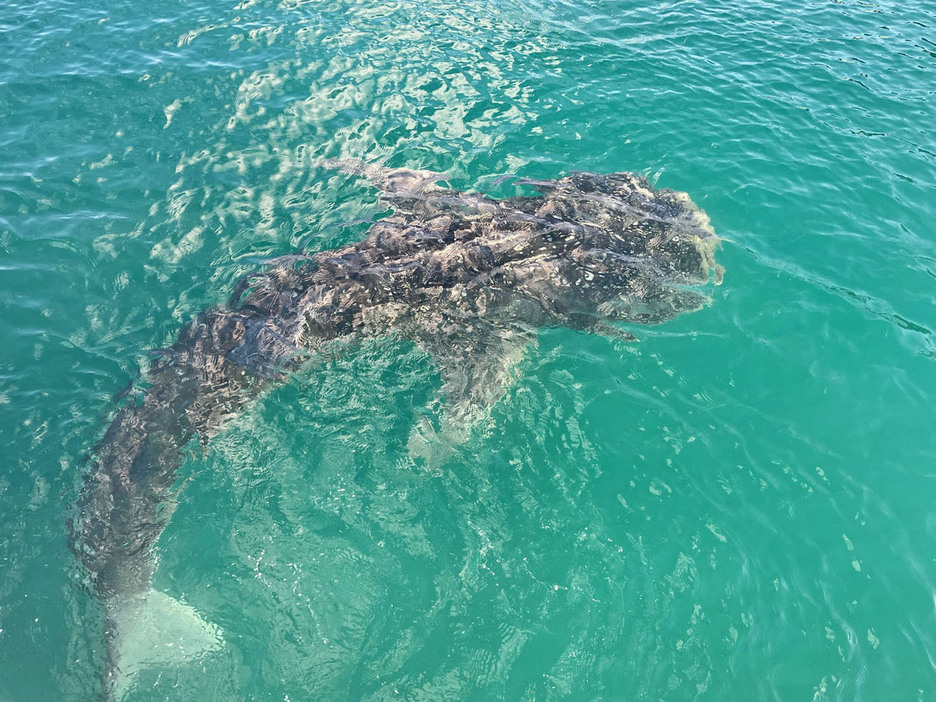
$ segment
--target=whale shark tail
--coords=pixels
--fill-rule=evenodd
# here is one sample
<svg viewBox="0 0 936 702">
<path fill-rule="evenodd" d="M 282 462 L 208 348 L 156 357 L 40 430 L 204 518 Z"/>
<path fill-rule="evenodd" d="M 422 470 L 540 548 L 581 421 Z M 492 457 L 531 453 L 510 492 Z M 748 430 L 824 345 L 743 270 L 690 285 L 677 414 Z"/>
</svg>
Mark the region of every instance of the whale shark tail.
<svg viewBox="0 0 936 702">
<path fill-rule="evenodd" d="M 221 630 L 215 625 L 205 621 L 192 607 L 165 594 L 152 589 L 142 594 L 112 599 L 107 604 L 108 629 L 108 663 L 103 682 L 104 699 L 120 702 L 132 687 L 139 673 L 144 670 L 170 668 L 191 662 L 221 648 L 222 642 Z"/>
</svg>

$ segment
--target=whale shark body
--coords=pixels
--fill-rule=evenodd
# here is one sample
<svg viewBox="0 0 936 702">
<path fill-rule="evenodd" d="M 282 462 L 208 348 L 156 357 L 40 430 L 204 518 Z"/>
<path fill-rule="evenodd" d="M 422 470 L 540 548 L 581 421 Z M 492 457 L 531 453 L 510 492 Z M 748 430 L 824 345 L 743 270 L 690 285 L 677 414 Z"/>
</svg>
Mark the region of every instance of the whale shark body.
<svg viewBox="0 0 936 702">
<path fill-rule="evenodd" d="M 414 341 L 430 355 L 443 377 L 444 419 L 449 427 L 469 427 L 503 395 L 510 369 L 541 327 L 560 326 L 632 340 L 631 335 L 613 324 L 656 324 L 701 307 L 708 298 L 698 289 L 721 276 L 713 255 L 718 241 L 706 217 L 684 193 L 655 188 L 642 176 L 629 173 L 600 174 L 576 172 L 557 180 L 517 180 L 539 193 L 499 200 L 438 185 L 443 176 L 424 171 L 389 169 L 359 161 L 332 161 L 325 165 L 370 178 L 393 213 L 374 223 L 361 241 L 338 249 L 274 260 L 266 269 L 242 279 L 228 305 L 201 312 L 151 364 L 143 397 L 120 408 L 92 454 L 71 532 L 71 548 L 89 574 L 105 609 L 106 661 L 102 696 L 114 699 L 122 697 L 133 674 L 171 641 L 182 660 L 220 646 L 221 633 L 191 608 L 151 589 L 155 542 L 169 521 L 174 501 L 173 484 L 187 445 L 197 437 L 204 443 L 264 389 L 281 382 L 328 344 L 394 335 Z"/>
</svg>

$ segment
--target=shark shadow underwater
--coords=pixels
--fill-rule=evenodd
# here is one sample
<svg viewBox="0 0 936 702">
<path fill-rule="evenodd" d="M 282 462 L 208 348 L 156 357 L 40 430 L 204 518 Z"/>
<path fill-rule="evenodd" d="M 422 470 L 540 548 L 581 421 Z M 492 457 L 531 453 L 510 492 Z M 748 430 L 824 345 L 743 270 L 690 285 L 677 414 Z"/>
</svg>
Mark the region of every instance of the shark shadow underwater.
<svg viewBox="0 0 936 702">
<path fill-rule="evenodd" d="M 173 641 L 177 663 L 220 646 L 220 632 L 188 606 L 150 588 L 155 562 L 153 546 L 171 517 L 175 476 L 190 441 L 209 439 L 263 390 L 288 380 L 290 374 L 329 344 L 395 335 L 413 341 L 430 355 L 442 377 L 444 425 L 468 428 L 503 396 L 510 368 L 535 339 L 538 328 L 557 326 L 633 340 L 613 323 L 656 324 L 701 307 L 708 299 L 698 288 L 722 277 L 713 255 L 718 242 L 705 216 L 685 193 L 655 188 L 642 176 L 628 173 L 599 174 L 576 172 L 558 180 L 517 180 L 540 193 L 498 200 L 437 185 L 442 176 L 428 172 L 385 168 L 354 160 L 323 164 L 370 179 L 394 214 L 372 224 L 363 241 L 338 249 L 274 260 L 266 270 L 242 278 L 227 306 L 202 311 L 152 363 L 142 398 L 121 407 L 92 453 L 70 534 L 70 547 L 87 572 L 104 607 L 105 668 L 102 679 L 102 699 L 122 699 L 138 669 L 171 663 L 153 655 Z"/>
</svg>

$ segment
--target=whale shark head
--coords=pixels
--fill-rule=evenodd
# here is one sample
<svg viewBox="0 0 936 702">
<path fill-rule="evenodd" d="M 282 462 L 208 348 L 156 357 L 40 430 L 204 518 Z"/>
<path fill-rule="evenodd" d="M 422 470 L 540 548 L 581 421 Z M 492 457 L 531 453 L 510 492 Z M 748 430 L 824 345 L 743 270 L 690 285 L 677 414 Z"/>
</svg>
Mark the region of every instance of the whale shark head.
<svg viewBox="0 0 936 702">
<path fill-rule="evenodd" d="M 536 200 L 535 216 L 541 223 L 542 235 L 551 246 L 548 269 L 537 282 L 543 298 L 556 300 L 561 308 L 573 314 L 592 316 L 603 320 L 645 324 L 657 323 L 702 306 L 708 298 L 698 289 L 712 280 L 718 284 L 723 270 L 715 263 L 714 252 L 719 242 L 706 216 L 684 192 L 654 188 L 645 177 L 630 173 L 599 174 L 578 172 L 556 181 L 519 181 L 539 189 L 545 196 Z"/>
</svg>

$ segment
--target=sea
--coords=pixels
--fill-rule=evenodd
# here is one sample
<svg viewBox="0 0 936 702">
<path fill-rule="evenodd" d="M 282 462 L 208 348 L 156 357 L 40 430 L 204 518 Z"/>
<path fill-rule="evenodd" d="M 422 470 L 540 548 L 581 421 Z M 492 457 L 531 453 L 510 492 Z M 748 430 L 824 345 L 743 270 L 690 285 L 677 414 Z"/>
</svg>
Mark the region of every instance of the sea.
<svg viewBox="0 0 936 702">
<path fill-rule="evenodd" d="M 368 181 L 325 169 L 323 159 L 346 158 L 444 173 L 450 187 L 506 198 L 522 191 L 514 178 L 555 179 L 576 171 L 641 173 L 657 186 L 686 192 L 709 215 L 725 280 L 705 287 L 706 305 L 658 326 L 628 326 L 631 343 L 563 328 L 543 328 L 512 373 L 505 396 L 437 461 L 413 453 L 413 427 L 440 422 L 445 406 L 438 369 L 419 347 L 397 338 L 371 341 L 317 360 L 262 396 L 213 439 L 190 447 L 168 508 L 175 512 L 157 544 L 153 588 L 187 604 L 218 629 L 222 646 L 174 666 L 141 666 L 122 699 L 129 701 L 507 700 L 936 701 L 936 5 L 929 1 L 768 0 L 167 0 L 163 2 L 6 0 L 0 14 L 0 702 L 98 699 L 105 662 L 103 604 L 67 544 L 91 450 L 119 406 L 144 386 L 152 349 L 165 348 L 200 311 L 226 302 L 238 280 L 278 256 L 327 250 L 360 239 L 388 210 Z"/>
</svg>

